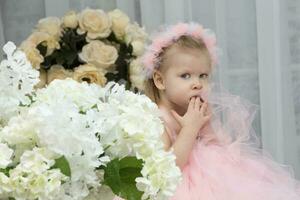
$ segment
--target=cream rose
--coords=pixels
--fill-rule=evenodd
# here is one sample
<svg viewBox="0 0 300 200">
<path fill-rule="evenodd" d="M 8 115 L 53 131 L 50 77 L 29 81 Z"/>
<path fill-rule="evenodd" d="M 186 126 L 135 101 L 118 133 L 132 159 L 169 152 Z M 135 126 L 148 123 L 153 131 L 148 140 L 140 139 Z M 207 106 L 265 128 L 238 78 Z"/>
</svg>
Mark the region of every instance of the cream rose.
<svg viewBox="0 0 300 200">
<path fill-rule="evenodd" d="M 100 85 L 103 86 L 105 85 L 107 80 L 105 76 L 105 71 L 102 69 L 100 69 L 91 64 L 84 64 L 86 65 L 81 65 L 75 68 L 74 71 L 73 75 L 73 79 L 79 82 L 81 82 L 85 81 L 89 83 L 95 83 Z"/>
<path fill-rule="evenodd" d="M 136 76 L 130 75 L 130 81 L 132 85 L 132 88 L 136 87 L 137 88 L 141 91 L 143 91 L 145 88 L 145 79 L 140 76 Z"/>
<path fill-rule="evenodd" d="M 27 58 L 30 62 L 34 69 L 40 69 L 40 65 L 44 60 L 43 56 L 40 54 L 39 50 L 37 50 L 35 45 L 29 42 L 24 41 L 20 46 L 20 49 L 25 53 Z"/>
<path fill-rule="evenodd" d="M 42 42 L 43 42 L 46 47 L 47 45 L 47 50 L 46 55 L 48 55 L 52 54 L 55 49 L 59 49 L 60 47 L 60 45 L 57 39 L 49 34 L 44 32 L 34 32 L 25 40 L 27 41 L 35 46 L 35 47 Z"/>
<path fill-rule="evenodd" d="M 68 12 L 63 16 L 62 21 L 64 27 L 69 28 L 76 28 L 78 25 L 78 21 L 77 16 L 75 11 L 70 11 Z"/>
<path fill-rule="evenodd" d="M 118 52 L 116 48 L 112 46 L 104 44 L 103 42 L 97 40 L 93 41 L 92 41 L 86 45 L 82 48 L 82 52 L 79 55 L 80 59 L 88 63 L 90 63 L 94 65 L 98 68 L 107 68 L 113 65 L 118 57 Z"/>
<path fill-rule="evenodd" d="M 129 24 L 126 28 L 125 42 L 128 44 L 135 40 L 146 41 L 147 39 L 147 33 L 146 33 L 144 28 L 138 27 L 140 26 L 136 23 L 132 24 Z"/>
<path fill-rule="evenodd" d="M 134 59 L 136 60 L 132 60 L 129 66 L 130 82 L 131 82 L 133 87 L 137 87 L 140 90 L 144 90 L 144 85 L 145 77 L 140 59 Z"/>
<path fill-rule="evenodd" d="M 59 18 L 55 17 L 48 17 L 40 20 L 39 21 L 36 27 L 36 29 L 40 32 L 44 32 L 49 34 L 57 39 L 59 39 L 61 35 L 62 32 L 61 27 L 61 22 Z"/>
<path fill-rule="evenodd" d="M 109 36 L 111 32 L 111 29 L 112 23 L 110 18 L 104 11 L 99 9 L 95 10 L 89 9 L 84 9 L 78 16 L 79 27 L 76 31 L 80 34 L 87 32 L 87 39 L 105 38 Z"/>
<path fill-rule="evenodd" d="M 124 13 L 118 9 L 116 9 L 108 13 L 112 20 L 112 29 L 117 39 L 122 40 L 124 40 L 125 34 L 125 32 L 126 28 L 130 21 L 129 17 Z"/>
<path fill-rule="evenodd" d="M 40 73 L 39 79 L 40 79 L 39 83 L 35 85 L 35 88 L 43 88 L 47 83 L 47 71 L 41 68 L 39 71 Z"/>
<path fill-rule="evenodd" d="M 47 75 L 47 83 L 49 84 L 55 79 L 61 79 L 61 80 L 65 79 L 69 77 L 72 77 L 72 72 L 67 70 L 62 67 L 64 66 L 58 65 L 54 65 L 48 70 Z"/>
<path fill-rule="evenodd" d="M 133 50 L 132 54 L 136 56 L 140 56 L 144 53 L 145 47 L 145 45 L 143 41 L 139 40 L 135 40 L 131 43 Z"/>
<path fill-rule="evenodd" d="M 129 70 L 130 74 L 134 75 L 138 75 L 142 74 L 143 69 L 142 64 L 140 59 L 135 59 L 131 61 L 129 66 Z"/>
</svg>

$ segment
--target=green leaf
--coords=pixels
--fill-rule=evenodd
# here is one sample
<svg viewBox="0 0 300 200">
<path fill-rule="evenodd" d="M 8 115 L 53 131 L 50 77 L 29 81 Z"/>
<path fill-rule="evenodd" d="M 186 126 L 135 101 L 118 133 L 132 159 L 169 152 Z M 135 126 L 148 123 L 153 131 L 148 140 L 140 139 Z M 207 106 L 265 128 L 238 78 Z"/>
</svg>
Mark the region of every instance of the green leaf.
<svg viewBox="0 0 300 200">
<path fill-rule="evenodd" d="M 9 170 L 13 168 L 8 167 L 4 169 L 0 168 L 0 172 L 4 173 L 6 176 L 9 176 Z"/>
<path fill-rule="evenodd" d="M 67 160 L 63 155 L 62 157 L 61 157 L 57 159 L 55 159 L 55 164 L 50 168 L 55 169 L 60 169 L 61 172 L 65 175 L 69 177 L 71 177 L 71 170 L 69 164 Z"/>
<path fill-rule="evenodd" d="M 129 167 L 142 169 L 143 165 L 143 161 L 131 156 L 132 157 L 124 157 L 124 158 L 120 160 L 120 164 L 121 168 L 127 168 Z"/>
<path fill-rule="evenodd" d="M 136 188 L 136 184 L 135 179 L 142 176 L 141 171 L 143 165 L 143 161 L 139 160 L 135 157 L 126 157 L 120 160 L 118 158 L 111 161 L 110 161 L 104 169 L 104 184 L 110 187 L 115 194 L 127 200 L 140 200 L 142 196 L 143 193 Z"/>
</svg>

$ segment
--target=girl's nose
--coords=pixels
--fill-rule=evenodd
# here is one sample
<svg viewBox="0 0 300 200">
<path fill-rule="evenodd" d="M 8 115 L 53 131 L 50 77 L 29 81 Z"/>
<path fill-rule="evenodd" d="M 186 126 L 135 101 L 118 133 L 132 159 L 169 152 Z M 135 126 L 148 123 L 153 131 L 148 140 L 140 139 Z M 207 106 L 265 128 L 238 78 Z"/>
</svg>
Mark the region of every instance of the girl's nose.
<svg viewBox="0 0 300 200">
<path fill-rule="evenodd" d="M 198 79 L 193 81 L 192 89 L 197 90 L 198 90 L 202 89 L 202 85 L 200 80 Z"/>
</svg>

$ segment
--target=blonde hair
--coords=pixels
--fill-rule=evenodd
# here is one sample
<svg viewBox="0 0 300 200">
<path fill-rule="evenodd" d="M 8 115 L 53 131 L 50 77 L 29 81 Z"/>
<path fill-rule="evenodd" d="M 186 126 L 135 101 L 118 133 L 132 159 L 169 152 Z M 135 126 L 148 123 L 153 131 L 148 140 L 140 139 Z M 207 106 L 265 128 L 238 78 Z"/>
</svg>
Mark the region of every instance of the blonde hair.
<svg viewBox="0 0 300 200">
<path fill-rule="evenodd" d="M 167 47 L 163 48 L 162 53 L 158 54 L 158 58 L 160 61 L 159 67 L 156 69 L 159 71 L 164 70 L 167 68 L 163 64 L 166 58 L 166 52 L 172 48 L 173 47 L 185 48 L 198 50 L 209 57 L 209 52 L 205 44 L 202 40 L 194 38 L 190 36 L 183 35 L 171 45 Z M 158 102 L 160 98 L 159 91 L 155 85 L 153 78 L 152 77 L 150 78 L 145 80 L 145 93 L 150 99 L 156 103 L 158 103 Z M 210 65 L 212 65 L 212 62 L 210 58 Z"/>
</svg>

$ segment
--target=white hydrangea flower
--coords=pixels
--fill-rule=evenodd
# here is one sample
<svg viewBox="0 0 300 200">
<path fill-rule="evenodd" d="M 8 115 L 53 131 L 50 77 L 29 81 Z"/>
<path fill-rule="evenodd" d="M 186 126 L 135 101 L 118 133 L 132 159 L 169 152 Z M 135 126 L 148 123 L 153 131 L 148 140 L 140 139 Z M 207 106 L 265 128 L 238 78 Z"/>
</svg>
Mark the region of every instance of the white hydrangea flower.
<svg viewBox="0 0 300 200">
<path fill-rule="evenodd" d="M 105 87 L 105 95 L 102 99 L 106 100 L 102 103 L 98 104 L 98 109 L 101 110 L 101 116 L 98 118 L 101 125 L 100 132 L 103 145 L 110 147 L 105 151 L 112 157 L 122 157 L 132 155 L 144 160 L 144 165 L 142 171 L 143 176 L 136 179 L 138 189 L 144 192 L 143 199 L 168 199 L 174 192 L 181 176 L 180 170 L 175 163 L 175 156 L 170 152 L 165 152 L 163 148 L 163 144 L 160 139 L 163 132 L 163 127 L 162 122 L 159 118 L 159 111 L 156 105 L 148 98 L 142 95 L 137 95 L 125 90 L 123 86 L 115 85 L 112 83 Z"/>
<path fill-rule="evenodd" d="M 37 93 L 36 100 L 34 104 L 37 115 L 41 118 L 45 118 L 47 119 L 40 128 L 38 134 L 40 145 L 45 146 L 54 152 L 65 156 L 70 165 L 72 177 L 71 178 L 71 183 L 65 187 L 66 191 L 71 190 L 85 196 L 89 194 L 85 192 L 88 187 L 92 186 L 94 187 L 99 186 L 99 180 L 95 174 L 95 168 L 108 162 L 109 161 L 108 157 L 100 157 L 104 152 L 102 145 L 95 134 L 98 132 L 98 125 L 95 121 L 95 116 L 99 115 L 97 109 L 89 109 L 95 105 L 99 99 L 96 94 L 100 93 L 99 88 L 92 85 L 90 86 L 84 83 L 78 83 L 72 80 L 68 80 L 64 81 L 56 81 L 47 88 L 41 90 Z M 76 196 L 75 193 L 69 192 L 71 194 Z M 78 191 L 78 187 L 83 189 Z M 86 111 L 83 113 L 80 111 Z"/>
<path fill-rule="evenodd" d="M 18 163 L 21 156 L 26 150 L 31 150 L 38 143 L 37 134 L 38 129 L 39 125 L 39 119 L 30 112 L 30 110 L 25 111 L 27 112 L 22 112 L 22 114 L 16 116 L 11 118 L 6 126 L 1 130 L 0 131 L 0 142 L 1 140 L 9 145 L 14 151 L 13 161 L 12 164 L 14 165 Z"/>
<path fill-rule="evenodd" d="M 43 105 L 43 107 L 40 105 L 37 109 L 45 110 L 48 109 L 50 115 L 47 115 L 47 122 L 41 126 L 38 134 L 40 145 L 45 146 L 57 154 L 64 155 L 67 159 L 69 161 L 72 173 L 72 181 L 84 180 L 88 183 L 95 184 L 96 182 L 94 171 L 95 168 L 103 164 L 99 158 L 99 157 L 104 151 L 102 146 L 95 134 L 97 131 L 92 120 L 94 119 L 89 117 L 91 111 L 84 114 L 80 114 L 75 105 L 70 103 L 64 103 L 62 102 L 53 106 Z M 64 109 L 64 113 L 60 111 Z"/>
<path fill-rule="evenodd" d="M 54 163 L 53 156 L 54 154 L 46 149 L 42 148 L 35 148 L 31 151 L 25 151 L 20 160 L 20 164 L 10 171 L 10 183 L 12 191 L 11 196 L 17 199 L 25 199 L 32 200 L 39 199 L 48 200 L 57 199 L 61 192 L 62 188 L 62 182 L 67 180 L 67 177 L 61 173 L 59 169 L 51 169 Z"/>
<path fill-rule="evenodd" d="M 174 166 L 175 160 L 175 156 L 170 152 L 161 151 L 159 152 L 155 152 L 152 156 L 147 158 L 143 167 L 142 172 L 143 178 L 137 178 L 137 186 L 145 192 L 144 197 L 147 193 L 152 199 L 158 195 L 160 195 L 166 199 L 171 197 L 175 190 L 177 185 L 181 179 L 180 180 L 181 173 L 179 168 Z M 157 193 L 160 192 L 160 194 Z"/>
<path fill-rule="evenodd" d="M 113 200 L 115 196 L 115 195 L 108 186 L 107 186 L 104 185 L 99 188 L 94 189 L 90 191 L 89 195 L 85 198 L 83 199 L 86 200 L 100 200 L 98 199 L 105 200 Z"/>
<path fill-rule="evenodd" d="M 28 112 L 24 113 L 23 115 L 19 115 L 15 117 L 11 118 L 7 125 L 1 130 L 0 134 L 0 138 L 7 143 L 12 146 L 14 145 L 25 144 L 29 144 L 34 145 L 37 141 L 36 135 L 38 123 L 38 119 L 32 115 Z"/>
<path fill-rule="evenodd" d="M 16 46 L 12 42 L 8 42 L 8 43 L 4 45 L 3 49 L 7 56 L 7 59 L 4 59 L 0 64 L 0 123 L 5 124 L 11 116 L 17 114 L 20 104 L 26 105 L 30 104 L 30 99 L 27 95 L 32 93 L 34 85 L 36 85 L 39 81 L 39 73 L 37 70 L 33 69 L 30 63 L 27 59 L 25 53 L 19 50 L 16 50 Z"/>
<path fill-rule="evenodd" d="M 36 93 L 35 101 L 39 103 L 43 102 L 44 103 L 51 104 L 53 105 L 62 101 L 70 101 L 74 103 L 80 110 L 85 111 L 95 105 L 96 105 L 99 100 L 101 93 L 101 89 L 98 85 L 94 84 L 89 84 L 85 82 L 79 83 L 72 79 L 68 78 L 63 80 L 56 79 L 50 83 L 47 88 L 40 89 Z"/>
<path fill-rule="evenodd" d="M 43 172 L 47 170 L 52 166 L 53 166 L 55 162 L 54 159 L 59 157 L 52 152 L 45 148 L 33 148 L 33 150 L 31 151 L 25 151 L 22 155 L 20 159 L 20 162 L 19 167 L 20 167 L 26 171 L 31 171 L 37 174 L 43 173 Z"/>
<path fill-rule="evenodd" d="M 9 193 L 13 190 L 12 189 L 10 185 L 10 181 L 9 177 L 4 174 L 5 173 L 0 172 L 0 199 L 3 199 L 8 198 Z"/>
<path fill-rule="evenodd" d="M 0 144 L 0 169 L 2 168 L 6 168 L 11 162 L 11 158 L 13 154 L 13 150 L 8 147 L 7 144 L 1 143 Z"/>
<path fill-rule="evenodd" d="M 144 192 L 143 198 L 155 199 L 157 196 L 161 199 L 168 199 L 175 190 L 177 184 L 180 179 L 180 170 L 176 167 L 174 155 L 163 150 L 163 144 L 160 139 L 163 129 L 162 122 L 159 118 L 159 111 L 157 107 L 150 99 L 143 95 L 137 95 L 125 90 L 125 88 L 114 83 L 110 83 L 104 88 L 91 84 L 81 83 L 68 79 L 54 81 L 46 88 L 36 91 L 34 98 L 34 102 L 17 116 L 10 119 L 7 125 L 0 132 L 0 140 L 14 147 L 14 158 L 13 164 L 17 166 L 10 171 L 9 184 L 11 190 L 9 195 L 17 199 L 42 199 L 77 200 L 98 198 L 91 191 L 101 191 L 103 176 L 98 176 L 98 167 L 104 165 L 115 157 L 134 156 L 144 161 L 142 173 L 143 177 L 136 178 L 138 188 Z M 71 177 L 67 179 L 58 169 L 52 169 L 54 159 L 63 155 L 67 160 L 71 170 Z"/>
<path fill-rule="evenodd" d="M 78 181 L 74 182 L 68 182 L 64 184 L 65 195 L 66 193 L 68 197 L 69 198 L 73 200 L 81 200 L 88 196 L 89 192 L 89 188 L 88 188 L 87 184 L 86 184 L 82 181 Z M 63 198 L 62 200 L 64 200 Z"/>
</svg>

